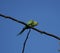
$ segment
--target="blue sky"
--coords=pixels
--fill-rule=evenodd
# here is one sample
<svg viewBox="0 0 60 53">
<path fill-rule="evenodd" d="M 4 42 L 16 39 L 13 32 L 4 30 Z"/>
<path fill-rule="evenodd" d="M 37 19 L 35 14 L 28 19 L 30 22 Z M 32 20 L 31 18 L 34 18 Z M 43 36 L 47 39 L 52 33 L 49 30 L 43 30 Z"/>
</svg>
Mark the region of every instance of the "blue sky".
<svg viewBox="0 0 60 53">
<path fill-rule="evenodd" d="M 5 14 L 3 15 L 7 15 L 22 21 L 25 22 L 29 22 L 27 21 L 31 19 L 37 21 L 39 23 L 38 26 L 35 27 L 38 28 L 40 30 L 42 30 L 56 35 L 60 37 L 60 28 L 59 30 L 60 26 L 60 0 L 1 0 L 0 3 L 0 13 Z M 26 35 L 28 31 L 27 29 L 21 36 L 17 37 L 17 35 L 21 30 L 24 26 L 25 25 L 20 24 L 8 19 L 3 19 L 5 18 L 0 17 L 0 53 L 21 53 L 24 40 L 25 40 Z M 39 34 L 39 33 L 33 30 L 32 30 L 30 34 L 29 38 L 26 45 L 25 52 L 26 53 L 59 53 L 58 50 L 60 45 L 59 44 L 59 40 L 55 39 L 56 38 L 50 37 L 48 36 L 43 34 Z"/>
</svg>

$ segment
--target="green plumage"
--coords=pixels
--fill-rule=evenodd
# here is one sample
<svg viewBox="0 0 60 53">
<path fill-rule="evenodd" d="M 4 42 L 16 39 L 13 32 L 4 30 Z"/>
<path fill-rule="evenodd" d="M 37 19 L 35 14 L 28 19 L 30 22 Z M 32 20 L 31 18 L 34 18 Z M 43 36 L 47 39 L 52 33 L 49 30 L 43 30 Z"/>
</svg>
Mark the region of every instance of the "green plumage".
<svg viewBox="0 0 60 53">
<path fill-rule="evenodd" d="M 29 20 L 27 23 L 27 25 L 32 26 L 30 27 L 34 27 L 38 25 L 38 23 L 37 22 L 33 20 Z M 30 28 L 26 26 L 21 30 L 22 31 L 18 33 L 18 35 L 22 34 L 26 29 L 28 29 Z"/>
</svg>

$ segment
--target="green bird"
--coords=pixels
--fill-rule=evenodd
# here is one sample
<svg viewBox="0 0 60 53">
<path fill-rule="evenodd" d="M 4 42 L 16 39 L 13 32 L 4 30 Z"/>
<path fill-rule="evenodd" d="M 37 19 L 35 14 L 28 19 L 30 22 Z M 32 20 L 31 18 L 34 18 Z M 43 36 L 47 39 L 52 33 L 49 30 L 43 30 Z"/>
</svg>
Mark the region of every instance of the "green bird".
<svg viewBox="0 0 60 53">
<path fill-rule="evenodd" d="M 19 35 L 23 33 L 26 29 L 29 29 L 28 25 L 29 26 L 34 27 L 38 25 L 38 22 L 37 22 L 33 20 L 29 20 L 27 23 L 28 26 L 26 26 L 17 34 Z"/>
</svg>

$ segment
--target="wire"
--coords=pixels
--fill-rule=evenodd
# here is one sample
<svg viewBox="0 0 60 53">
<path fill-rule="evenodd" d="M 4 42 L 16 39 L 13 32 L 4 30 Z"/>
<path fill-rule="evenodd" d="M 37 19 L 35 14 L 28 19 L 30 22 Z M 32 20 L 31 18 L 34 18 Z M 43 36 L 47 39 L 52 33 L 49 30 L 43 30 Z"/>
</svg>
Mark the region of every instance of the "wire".
<svg viewBox="0 0 60 53">
<path fill-rule="evenodd" d="M 29 29 L 29 32 L 27 34 L 25 41 L 24 40 L 23 46 L 22 53 L 24 53 L 26 44 L 29 37 L 29 35 L 31 31 L 31 29 Z"/>
<path fill-rule="evenodd" d="M 40 30 L 27 25 L 27 24 L 23 22 L 16 19 L 9 16 L 6 16 L 2 14 L 0 14 L 1 17 L 8 18 L 12 20 L 22 24 L 29 27 L 30 28 L 40 33 L 45 34 L 52 37 L 57 38 L 55 39 L 60 40 L 60 37 L 57 36 L 46 32 L 44 31 L 42 31 Z"/>
</svg>

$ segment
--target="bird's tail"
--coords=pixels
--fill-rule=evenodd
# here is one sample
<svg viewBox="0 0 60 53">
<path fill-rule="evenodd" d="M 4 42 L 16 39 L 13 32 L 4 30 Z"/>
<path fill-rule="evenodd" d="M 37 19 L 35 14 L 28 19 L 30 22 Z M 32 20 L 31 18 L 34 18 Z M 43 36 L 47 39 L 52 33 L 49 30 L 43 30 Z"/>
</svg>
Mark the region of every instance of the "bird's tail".
<svg viewBox="0 0 60 53">
<path fill-rule="evenodd" d="M 17 36 L 21 34 L 25 31 L 26 27 L 24 27 L 18 34 Z"/>
</svg>

